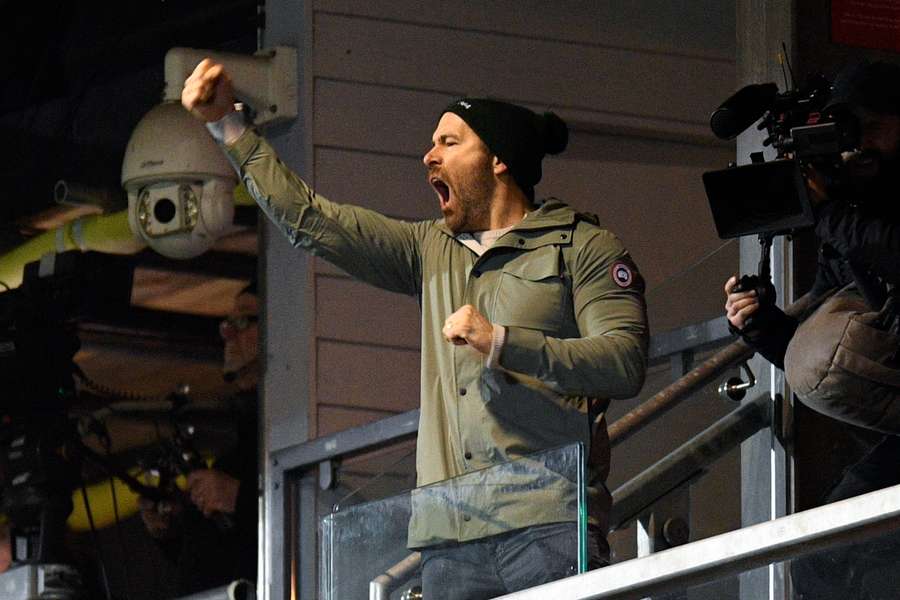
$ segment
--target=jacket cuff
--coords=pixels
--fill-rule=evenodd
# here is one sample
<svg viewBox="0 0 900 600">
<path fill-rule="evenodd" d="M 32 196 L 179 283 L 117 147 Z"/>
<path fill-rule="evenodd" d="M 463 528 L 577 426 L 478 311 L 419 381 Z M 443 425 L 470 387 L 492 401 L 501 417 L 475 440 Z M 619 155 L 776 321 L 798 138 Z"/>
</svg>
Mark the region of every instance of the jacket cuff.
<svg viewBox="0 0 900 600">
<path fill-rule="evenodd" d="M 225 152 L 226 156 L 239 173 L 244 164 L 248 159 L 257 149 L 260 143 L 260 138 L 253 128 L 247 127 L 233 143 L 221 146 Z"/>
<path fill-rule="evenodd" d="M 499 366 L 499 360 L 502 349 L 505 343 L 506 335 L 506 328 L 497 324 L 493 324 L 492 338 L 491 343 L 491 348 L 486 361 L 486 368 L 492 369 Z"/>
<path fill-rule="evenodd" d="M 241 105 L 235 104 L 235 110 L 227 114 L 221 119 L 217 121 L 206 123 L 206 127 L 210 134 L 218 143 L 226 146 L 230 145 L 240 137 L 248 127 L 246 115 Z"/>
<path fill-rule="evenodd" d="M 505 340 L 500 353 L 498 364 L 506 369 L 526 374 L 534 374 L 540 372 L 542 360 L 542 354 L 541 350 L 545 341 L 544 334 L 540 331 L 518 327 L 506 326 Z"/>
</svg>

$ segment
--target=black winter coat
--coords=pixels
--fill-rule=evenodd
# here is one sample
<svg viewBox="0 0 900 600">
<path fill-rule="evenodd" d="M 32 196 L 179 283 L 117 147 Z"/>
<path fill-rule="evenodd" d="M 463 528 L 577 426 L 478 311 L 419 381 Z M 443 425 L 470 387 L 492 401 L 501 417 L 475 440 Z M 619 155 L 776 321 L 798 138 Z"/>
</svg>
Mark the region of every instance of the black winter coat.
<svg viewBox="0 0 900 600">
<path fill-rule="evenodd" d="M 817 271 L 811 293 L 817 296 L 855 281 L 874 310 L 880 309 L 886 298 L 886 284 L 900 285 L 900 191 L 889 196 L 883 196 L 857 207 L 842 201 L 832 200 L 818 207 L 815 231 L 820 241 Z M 764 325 L 757 327 L 750 327 L 739 333 L 755 350 L 779 368 L 783 368 L 785 351 L 799 323 L 773 305 L 759 309 L 766 312 L 758 321 Z"/>
</svg>

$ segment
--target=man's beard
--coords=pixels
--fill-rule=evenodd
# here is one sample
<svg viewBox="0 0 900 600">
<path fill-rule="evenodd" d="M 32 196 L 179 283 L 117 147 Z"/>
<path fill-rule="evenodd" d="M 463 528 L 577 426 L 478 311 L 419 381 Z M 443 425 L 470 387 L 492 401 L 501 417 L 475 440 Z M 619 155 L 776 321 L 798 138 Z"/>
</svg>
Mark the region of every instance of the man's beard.
<svg viewBox="0 0 900 600">
<path fill-rule="evenodd" d="M 445 212 L 445 223 L 450 230 L 456 234 L 463 232 L 481 231 L 486 230 L 490 227 L 490 220 L 491 200 L 496 186 L 489 160 L 485 165 L 476 167 L 468 174 L 453 182 L 453 189 L 456 202 L 452 211 Z"/>
</svg>

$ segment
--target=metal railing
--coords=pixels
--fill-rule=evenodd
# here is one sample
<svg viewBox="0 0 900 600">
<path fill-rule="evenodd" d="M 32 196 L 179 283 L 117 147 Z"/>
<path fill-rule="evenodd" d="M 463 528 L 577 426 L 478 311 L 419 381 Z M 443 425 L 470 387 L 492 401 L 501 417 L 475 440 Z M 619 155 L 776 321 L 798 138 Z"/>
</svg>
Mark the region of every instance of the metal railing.
<svg viewBox="0 0 900 600">
<path fill-rule="evenodd" d="M 619 487 L 613 493 L 613 502 L 610 518 L 610 532 L 621 528 L 645 511 L 660 499 L 700 476 L 712 464 L 725 454 L 771 422 L 771 400 L 767 394 L 763 394 L 729 413 L 658 462 Z"/>
<path fill-rule="evenodd" d="M 389 600 L 391 592 L 404 584 L 414 573 L 421 565 L 421 552 L 412 552 L 411 554 L 395 565 L 371 581 L 369 591 L 369 600 Z"/>
<path fill-rule="evenodd" d="M 755 351 L 740 339 L 733 342 L 692 370 L 610 425 L 609 430 L 610 444 L 614 446 L 661 417 L 693 393 L 723 374 L 727 370 L 752 357 Z M 706 323 L 677 330 L 673 340 L 662 346 L 663 352 L 667 346 L 678 348 L 674 340 L 681 339 L 693 339 L 699 342 L 696 346 L 704 345 L 724 338 L 722 328 L 728 332 L 727 321 L 722 317 Z M 785 313 L 792 317 L 802 318 L 814 303 L 814 299 L 808 293 L 786 308 Z M 680 352 L 691 348 L 680 348 Z M 662 334 L 668 336 L 673 334 Z"/>
<path fill-rule="evenodd" d="M 254 584 L 245 580 L 237 580 L 225 586 L 182 597 L 176 600 L 256 600 L 257 597 Z"/>
<path fill-rule="evenodd" d="M 900 485 L 888 488 L 740 529 L 636 559 L 503 596 L 501 600 L 620 600 L 640 598 L 663 591 L 670 591 L 830 548 L 847 543 L 865 541 L 900 527 Z"/>
</svg>

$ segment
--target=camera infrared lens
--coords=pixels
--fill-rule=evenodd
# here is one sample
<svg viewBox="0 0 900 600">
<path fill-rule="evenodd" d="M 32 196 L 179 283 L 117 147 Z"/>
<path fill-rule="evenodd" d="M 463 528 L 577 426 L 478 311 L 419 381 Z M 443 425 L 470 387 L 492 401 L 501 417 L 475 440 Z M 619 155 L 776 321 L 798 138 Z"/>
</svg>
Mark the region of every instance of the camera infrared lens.
<svg viewBox="0 0 900 600">
<path fill-rule="evenodd" d="M 153 210 L 154 216 L 159 223 L 168 223 L 175 217 L 176 211 L 176 207 L 173 201 L 167 198 L 160 198 L 155 204 Z"/>
</svg>

